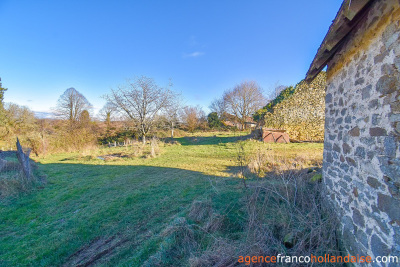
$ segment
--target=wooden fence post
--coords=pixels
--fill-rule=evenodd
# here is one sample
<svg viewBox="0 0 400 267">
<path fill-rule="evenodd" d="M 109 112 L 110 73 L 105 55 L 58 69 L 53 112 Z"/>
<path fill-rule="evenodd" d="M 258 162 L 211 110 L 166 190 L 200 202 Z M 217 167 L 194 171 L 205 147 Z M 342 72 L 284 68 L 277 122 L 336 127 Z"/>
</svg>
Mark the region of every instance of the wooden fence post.
<svg viewBox="0 0 400 267">
<path fill-rule="evenodd" d="M 30 180 L 32 175 L 30 161 L 29 156 L 30 152 L 30 148 L 25 154 L 23 151 L 18 138 L 17 139 L 16 145 L 17 147 L 17 153 L 16 151 L 17 157 L 22 167 L 23 172 L 25 176 L 28 180 Z"/>
</svg>

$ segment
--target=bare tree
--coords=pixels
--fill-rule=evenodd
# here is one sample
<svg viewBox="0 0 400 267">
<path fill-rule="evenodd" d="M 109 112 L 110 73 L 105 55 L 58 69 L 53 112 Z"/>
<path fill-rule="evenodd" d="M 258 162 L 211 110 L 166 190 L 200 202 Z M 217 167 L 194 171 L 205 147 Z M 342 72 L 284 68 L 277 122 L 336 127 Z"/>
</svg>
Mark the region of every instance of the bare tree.
<svg viewBox="0 0 400 267">
<path fill-rule="evenodd" d="M 280 85 L 276 84 L 275 87 L 275 88 L 270 95 L 269 99 L 270 98 L 272 100 L 279 96 L 281 92 L 285 90 L 288 86 Z"/>
<path fill-rule="evenodd" d="M 182 111 L 181 113 L 181 117 L 183 122 L 187 127 L 187 129 L 191 132 L 192 132 L 199 127 L 200 127 L 203 121 L 206 121 L 204 112 L 200 106 L 185 106 Z"/>
<path fill-rule="evenodd" d="M 81 114 L 84 110 L 91 110 L 92 106 L 88 100 L 79 92 L 74 88 L 69 88 L 62 94 L 58 100 L 57 107 L 55 108 L 56 114 L 60 117 L 68 120 L 72 123 L 78 122 L 80 118 Z"/>
<path fill-rule="evenodd" d="M 171 131 L 171 138 L 175 137 L 174 136 L 174 130 L 178 124 L 179 122 L 179 113 L 181 112 L 182 108 L 181 103 L 181 99 L 179 95 L 175 95 L 175 97 L 171 100 L 171 104 L 166 107 L 164 113 L 164 118 L 169 130 Z"/>
<path fill-rule="evenodd" d="M 128 80 L 126 84 L 117 88 L 116 90 L 112 90 L 110 94 L 105 96 L 106 100 L 114 105 L 119 111 L 123 113 L 132 120 L 137 122 L 137 127 L 142 137 L 143 143 L 146 143 L 146 137 L 153 126 L 159 114 L 164 110 L 173 104 L 173 100 L 175 95 L 169 88 L 169 86 L 165 88 L 158 86 L 152 78 L 142 76 L 132 80 Z"/>
<path fill-rule="evenodd" d="M 247 119 L 251 117 L 256 111 L 264 106 L 266 101 L 261 89 L 257 83 L 253 81 L 246 81 L 237 85 L 232 89 L 225 92 L 223 98 L 227 112 L 234 115 L 245 128 Z"/>
<path fill-rule="evenodd" d="M 110 125 L 111 121 L 115 119 L 115 115 L 117 114 L 117 108 L 111 102 L 107 102 L 102 108 L 99 112 L 99 115 L 100 119 L 104 120 L 108 126 Z"/>
<path fill-rule="evenodd" d="M 223 98 L 218 98 L 214 100 L 213 101 L 209 107 L 211 111 L 212 112 L 216 112 L 218 116 L 219 119 L 222 120 L 224 119 L 224 116 L 226 112 L 226 104 Z"/>
</svg>

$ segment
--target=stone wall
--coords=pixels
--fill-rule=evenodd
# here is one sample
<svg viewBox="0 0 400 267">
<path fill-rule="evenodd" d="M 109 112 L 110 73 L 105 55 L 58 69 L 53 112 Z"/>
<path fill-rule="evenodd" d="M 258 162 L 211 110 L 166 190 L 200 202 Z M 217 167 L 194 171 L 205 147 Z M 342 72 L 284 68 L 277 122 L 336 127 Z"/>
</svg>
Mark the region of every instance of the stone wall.
<svg viewBox="0 0 400 267">
<path fill-rule="evenodd" d="M 303 80 L 295 86 L 295 91 L 293 95 L 273 107 L 273 112 L 267 112 L 264 117 L 265 124 L 264 125 L 266 128 L 285 129 L 291 139 L 318 141 L 322 141 L 324 138 L 325 104 L 326 72 L 322 72 L 309 84 Z"/>
<path fill-rule="evenodd" d="M 386 1 L 375 1 L 367 15 L 346 39 L 347 40 L 328 64 L 325 117 L 324 158 L 323 173 L 328 195 L 340 215 L 344 244 L 350 253 L 371 256 L 400 255 L 400 152 L 399 148 L 400 130 L 400 0 L 388 0 Z"/>
</svg>

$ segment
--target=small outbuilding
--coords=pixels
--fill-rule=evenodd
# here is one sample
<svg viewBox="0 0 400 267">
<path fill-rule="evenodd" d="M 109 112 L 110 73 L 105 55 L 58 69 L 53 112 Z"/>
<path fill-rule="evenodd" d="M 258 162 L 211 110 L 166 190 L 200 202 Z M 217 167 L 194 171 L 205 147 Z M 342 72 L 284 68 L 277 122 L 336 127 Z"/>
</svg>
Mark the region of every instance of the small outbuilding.
<svg viewBox="0 0 400 267">
<path fill-rule="evenodd" d="M 368 255 L 374 258 L 378 256 L 400 256 L 400 152 L 399 148 L 400 132 L 400 0 L 345 0 L 336 16 L 311 65 L 306 77 L 306 81 L 310 81 L 327 66 L 327 76 L 324 147 L 323 176 L 327 195 L 335 208 L 341 223 L 344 245 L 351 255 Z"/>
<path fill-rule="evenodd" d="M 286 132 L 286 130 L 276 129 L 262 128 L 261 132 L 263 142 L 270 143 L 290 143 L 290 140 L 288 135 Z"/>
</svg>

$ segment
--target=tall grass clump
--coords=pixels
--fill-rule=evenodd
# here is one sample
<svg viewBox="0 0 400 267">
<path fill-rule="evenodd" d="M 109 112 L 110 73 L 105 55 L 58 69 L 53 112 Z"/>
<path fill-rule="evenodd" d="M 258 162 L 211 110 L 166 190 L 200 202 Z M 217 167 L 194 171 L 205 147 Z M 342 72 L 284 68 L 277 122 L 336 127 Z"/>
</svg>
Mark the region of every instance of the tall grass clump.
<svg viewBox="0 0 400 267">
<path fill-rule="evenodd" d="M 31 160 L 31 168 L 33 171 L 31 177 L 27 178 L 24 174 L 16 156 L 15 151 L 8 151 L 6 152 L 2 152 L 0 158 L 0 200 L 5 198 L 12 197 L 16 196 L 21 193 L 26 192 L 37 186 L 39 186 L 45 182 L 45 178 L 39 173 L 35 164 Z"/>
<path fill-rule="evenodd" d="M 246 207 L 248 215 L 248 220 L 246 240 L 250 248 L 248 253 L 258 255 L 257 251 L 261 251 L 265 255 L 274 255 L 281 254 L 290 256 L 315 255 L 323 255 L 327 253 L 334 255 L 340 253 L 337 243 L 337 235 L 338 223 L 333 210 L 326 202 L 323 185 L 318 182 L 311 182 L 311 177 L 315 173 L 301 167 L 301 163 L 297 162 L 290 166 L 282 165 L 280 169 L 268 175 L 265 180 L 258 181 L 252 185 Z"/>
<path fill-rule="evenodd" d="M 156 253 L 149 258 L 143 265 L 151 267 L 154 266 L 181 266 L 184 259 L 188 257 L 192 252 L 197 250 L 199 245 L 197 241 L 198 237 L 197 238 L 198 232 L 193 229 L 193 225 L 188 224 L 187 220 L 182 217 L 177 217 L 161 232 L 160 236 L 163 240 L 160 244 L 158 249 Z"/>
<path fill-rule="evenodd" d="M 338 243 L 338 222 L 334 212 L 326 201 L 323 186 L 319 180 L 313 181 L 312 177 L 320 172 L 320 163 L 313 167 L 309 168 L 309 159 L 300 157 L 292 159 L 279 158 L 273 155 L 273 151 L 266 152 L 258 150 L 250 155 L 244 155 L 244 150 L 239 148 L 240 157 L 238 163 L 242 175 L 238 176 L 247 182 L 242 185 L 246 188 L 241 201 L 245 215 L 244 231 L 239 234 L 240 238 L 235 240 L 220 237 L 208 244 L 206 249 L 193 257 L 189 261 L 191 266 L 233 266 L 238 264 L 239 256 L 275 256 L 279 254 L 287 256 L 332 255 L 341 255 Z M 249 159 L 247 170 L 243 170 L 243 161 L 245 157 Z M 301 263 L 292 263 L 292 266 L 301 266 Z"/>
</svg>

